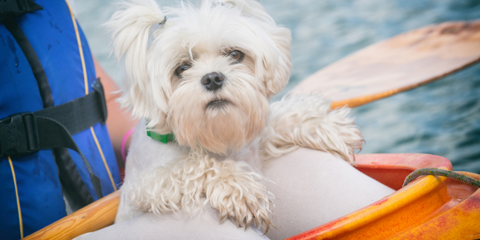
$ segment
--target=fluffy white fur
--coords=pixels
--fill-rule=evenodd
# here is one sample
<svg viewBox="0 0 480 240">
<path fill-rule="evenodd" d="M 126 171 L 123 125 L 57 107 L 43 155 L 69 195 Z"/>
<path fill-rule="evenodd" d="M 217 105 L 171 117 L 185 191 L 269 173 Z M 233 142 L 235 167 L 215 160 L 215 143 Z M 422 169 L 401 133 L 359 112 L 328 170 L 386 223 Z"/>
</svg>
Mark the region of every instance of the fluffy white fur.
<svg viewBox="0 0 480 240">
<path fill-rule="evenodd" d="M 126 175 L 116 222 L 120 222 L 144 212 L 159 214 L 188 208 L 192 204 L 209 204 L 220 212 L 219 219 L 229 218 L 239 225 L 246 227 L 252 222 L 267 232 L 270 226 L 275 197 L 266 188 L 262 172 L 268 165 L 268 160 L 290 152 L 300 147 L 305 147 L 332 153 L 348 161 L 353 161 L 349 156 L 362 146 L 362 138 L 352 119 L 346 116 L 350 110 L 346 108 L 330 111 L 328 102 L 317 95 L 305 96 L 290 96 L 277 103 L 269 104 L 270 97 L 280 92 L 287 84 L 291 69 L 290 50 L 290 31 L 277 25 L 256 0 L 205 0 L 195 5 L 183 3 L 177 8 L 160 9 L 152 0 L 136 1 L 122 4 L 122 9 L 114 14 L 108 25 L 112 30 L 115 53 L 118 58 L 124 57 L 127 77 L 122 88 L 121 104 L 132 111 L 134 117 L 143 119 L 136 128 L 127 160 Z M 213 72 L 223 74 L 225 79 L 222 87 L 216 91 L 209 91 L 201 83 L 202 76 Z M 146 135 L 146 125 L 161 134 L 174 133 L 176 140 L 167 144 L 153 140 Z M 235 50 L 244 52 L 243 60 L 238 62 L 229 55 Z M 175 74 L 176 68 L 187 62 L 190 67 L 180 75 Z M 168 20 L 163 26 L 158 25 L 166 15 Z M 223 100 L 224 104 L 211 104 L 215 100 Z"/>
<path fill-rule="evenodd" d="M 150 170 L 144 171 L 133 184 L 125 184 L 121 191 L 128 193 L 129 197 L 128 201 L 134 203 L 136 207 L 142 210 L 159 214 L 163 212 L 176 211 L 187 208 L 192 204 L 209 204 L 220 211 L 220 220 L 229 217 L 235 220 L 237 225 L 247 227 L 253 219 L 258 224 L 269 228 L 269 217 L 273 203 L 273 197 L 266 189 L 263 178 L 244 162 L 236 162 L 232 160 L 217 161 L 209 156 L 193 152 L 187 156 Z"/>
<path fill-rule="evenodd" d="M 354 124 L 354 119 L 348 117 L 350 109 L 345 107 L 331 111 L 329 101 L 320 97 L 320 95 L 288 95 L 280 101 L 270 104 L 270 120 L 261 137 L 262 149 L 262 159 L 266 160 L 279 157 L 295 150 L 301 147 L 306 147 L 330 153 L 347 161 L 354 165 L 354 159 L 350 159 L 350 155 L 354 158 L 354 149 L 361 149 L 363 142 L 359 129 Z"/>
</svg>

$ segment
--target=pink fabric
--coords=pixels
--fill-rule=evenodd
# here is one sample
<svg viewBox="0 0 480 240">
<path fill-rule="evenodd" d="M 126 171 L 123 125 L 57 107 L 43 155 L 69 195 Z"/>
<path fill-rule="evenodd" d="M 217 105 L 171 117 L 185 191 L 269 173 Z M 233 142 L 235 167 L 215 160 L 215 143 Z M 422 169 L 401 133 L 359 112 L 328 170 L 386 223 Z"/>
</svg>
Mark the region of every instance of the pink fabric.
<svg viewBox="0 0 480 240">
<path fill-rule="evenodd" d="M 134 130 L 134 128 L 133 128 L 131 129 L 124 135 L 121 145 L 121 149 L 122 159 L 123 159 L 125 163 L 126 161 L 126 156 L 125 145 L 129 137 L 133 134 Z"/>
</svg>

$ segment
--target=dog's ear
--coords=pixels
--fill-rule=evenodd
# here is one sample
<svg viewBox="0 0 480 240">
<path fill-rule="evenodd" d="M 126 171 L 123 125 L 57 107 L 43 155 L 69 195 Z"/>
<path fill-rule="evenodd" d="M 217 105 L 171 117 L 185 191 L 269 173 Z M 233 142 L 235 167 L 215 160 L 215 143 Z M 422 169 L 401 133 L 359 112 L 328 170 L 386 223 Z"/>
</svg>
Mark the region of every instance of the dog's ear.
<svg viewBox="0 0 480 240">
<path fill-rule="evenodd" d="M 265 29 L 275 44 L 271 46 L 272 53 L 263 57 L 262 61 L 257 61 L 256 65 L 262 65 L 265 70 L 263 75 L 265 82 L 267 93 L 270 96 L 277 94 L 284 89 L 287 84 L 290 77 L 292 65 L 290 52 L 291 38 L 291 33 L 289 29 L 273 25 Z"/>
<path fill-rule="evenodd" d="M 256 0 L 204 0 L 209 1 L 217 2 L 221 4 L 230 4 L 240 9 L 245 16 L 251 17 L 257 20 L 259 24 L 264 30 L 273 42 L 273 44 L 269 44 L 262 49 L 263 50 L 256 62 L 256 66 L 258 77 L 265 79 L 265 85 L 268 96 L 274 95 L 280 92 L 286 85 L 290 77 L 291 67 L 290 45 L 291 43 L 291 33 L 289 29 L 283 27 L 277 26 L 272 17 L 268 14 L 263 6 Z M 271 43 L 271 41 L 266 41 Z"/>
<path fill-rule="evenodd" d="M 132 110 L 132 115 L 137 118 L 147 118 L 156 121 L 161 121 L 165 118 L 163 113 L 160 109 L 166 110 L 167 106 L 164 95 L 160 100 L 155 95 L 155 101 L 151 90 L 148 69 L 148 49 L 150 29 L 155 25 L 161 24 L 165 24 L 164 20 L 166 19 L 164 15 L 154 0 L 132 0 L 129 2 L 122 2 L 120 10 L 114 13 L 110 20 L 105 25 L 112 33 L 114 52 L 118 59 L 124 58 L 126 73 L 126 78 L 123 83 L 122 90 L 122 95 L 118 100 L 122 106 Z"/>
</svg>

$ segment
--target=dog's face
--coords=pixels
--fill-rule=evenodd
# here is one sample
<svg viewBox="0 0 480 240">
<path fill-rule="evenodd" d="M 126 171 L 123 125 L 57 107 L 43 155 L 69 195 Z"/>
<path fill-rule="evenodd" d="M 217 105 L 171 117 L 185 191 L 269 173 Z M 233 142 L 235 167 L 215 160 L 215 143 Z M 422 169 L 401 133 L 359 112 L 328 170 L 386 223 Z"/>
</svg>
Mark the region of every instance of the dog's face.
<svg viewBox="0 0 480 240">
<path fill-rule="evenodd" d="M 224 153 L 229 149 L 239 149 L 263 130 L 268 116 L 269 97 L 281 91 L 288 81 L 291 66 L 289 50 L 290 46 L 290 31 L 277 26 L 259 3 L 254 0 L 218 1 L 205 0 L 197 6 L 186 5 L 176 9 L 169 9 L 163 13 L 151 2 L 130 6 L 122 13 L 115 16 L 110 24 L 115 30 L 115 44 L 118 55 L 125 54 L 125 64 L 127 72 L 127 79 L 124 85 L 121 104 L 132 109 L 135 116 L 149 119 L 150 125 L 155 127 L 161 133 L 173 132 L 178 143 L 195 149 L 202 148 L 215 153 Z M 151 33 L 152 40 L 148 49 L 146 40 L 152 22 L 157 24 L 164 19 L 164 13 L 167 17 L 167 22 Z M 129 21 L 126 17 L 137 17 L 136 22 Z"/>
</svg>

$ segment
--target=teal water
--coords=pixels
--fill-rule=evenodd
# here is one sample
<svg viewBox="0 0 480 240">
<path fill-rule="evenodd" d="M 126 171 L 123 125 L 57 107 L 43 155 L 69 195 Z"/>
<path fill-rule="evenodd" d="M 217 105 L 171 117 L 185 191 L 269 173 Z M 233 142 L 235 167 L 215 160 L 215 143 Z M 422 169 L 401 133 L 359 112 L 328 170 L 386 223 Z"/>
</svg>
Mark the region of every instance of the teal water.
<svg viewBox="0 0 480 240">
<path fill-rule="evenodd" d="M 480 19 L 480 0 L 264 0 L 260 1 L 278 23 L 292 30 L 292 48 L 293 70 L 289 85 L 279 97 L 308 76 L 327 65 L 369 45 L 407 31 L 428 25 L 448 21 Z M 455 170 L 460 170 L 480 173 L 480 63 L 471 67 L 427 85 L 372 103 L 356 108 L 352 112 L 366 140 L 366 144 L 361 153 L 425 153 L 443 156 L 451 160 Z M 86 34 L 93 52 L 110 75 L 120 84 L 123 74 L 115 59 L 110 54 L 109 37 L 101 26 L 112 15 L 116 8 L 109 0 L 76 0 L 74 4 L 74 9 L 82 27 Z M 160 6 L 175 6 L 179 1 L 158 1 Z"/>
</svg>

